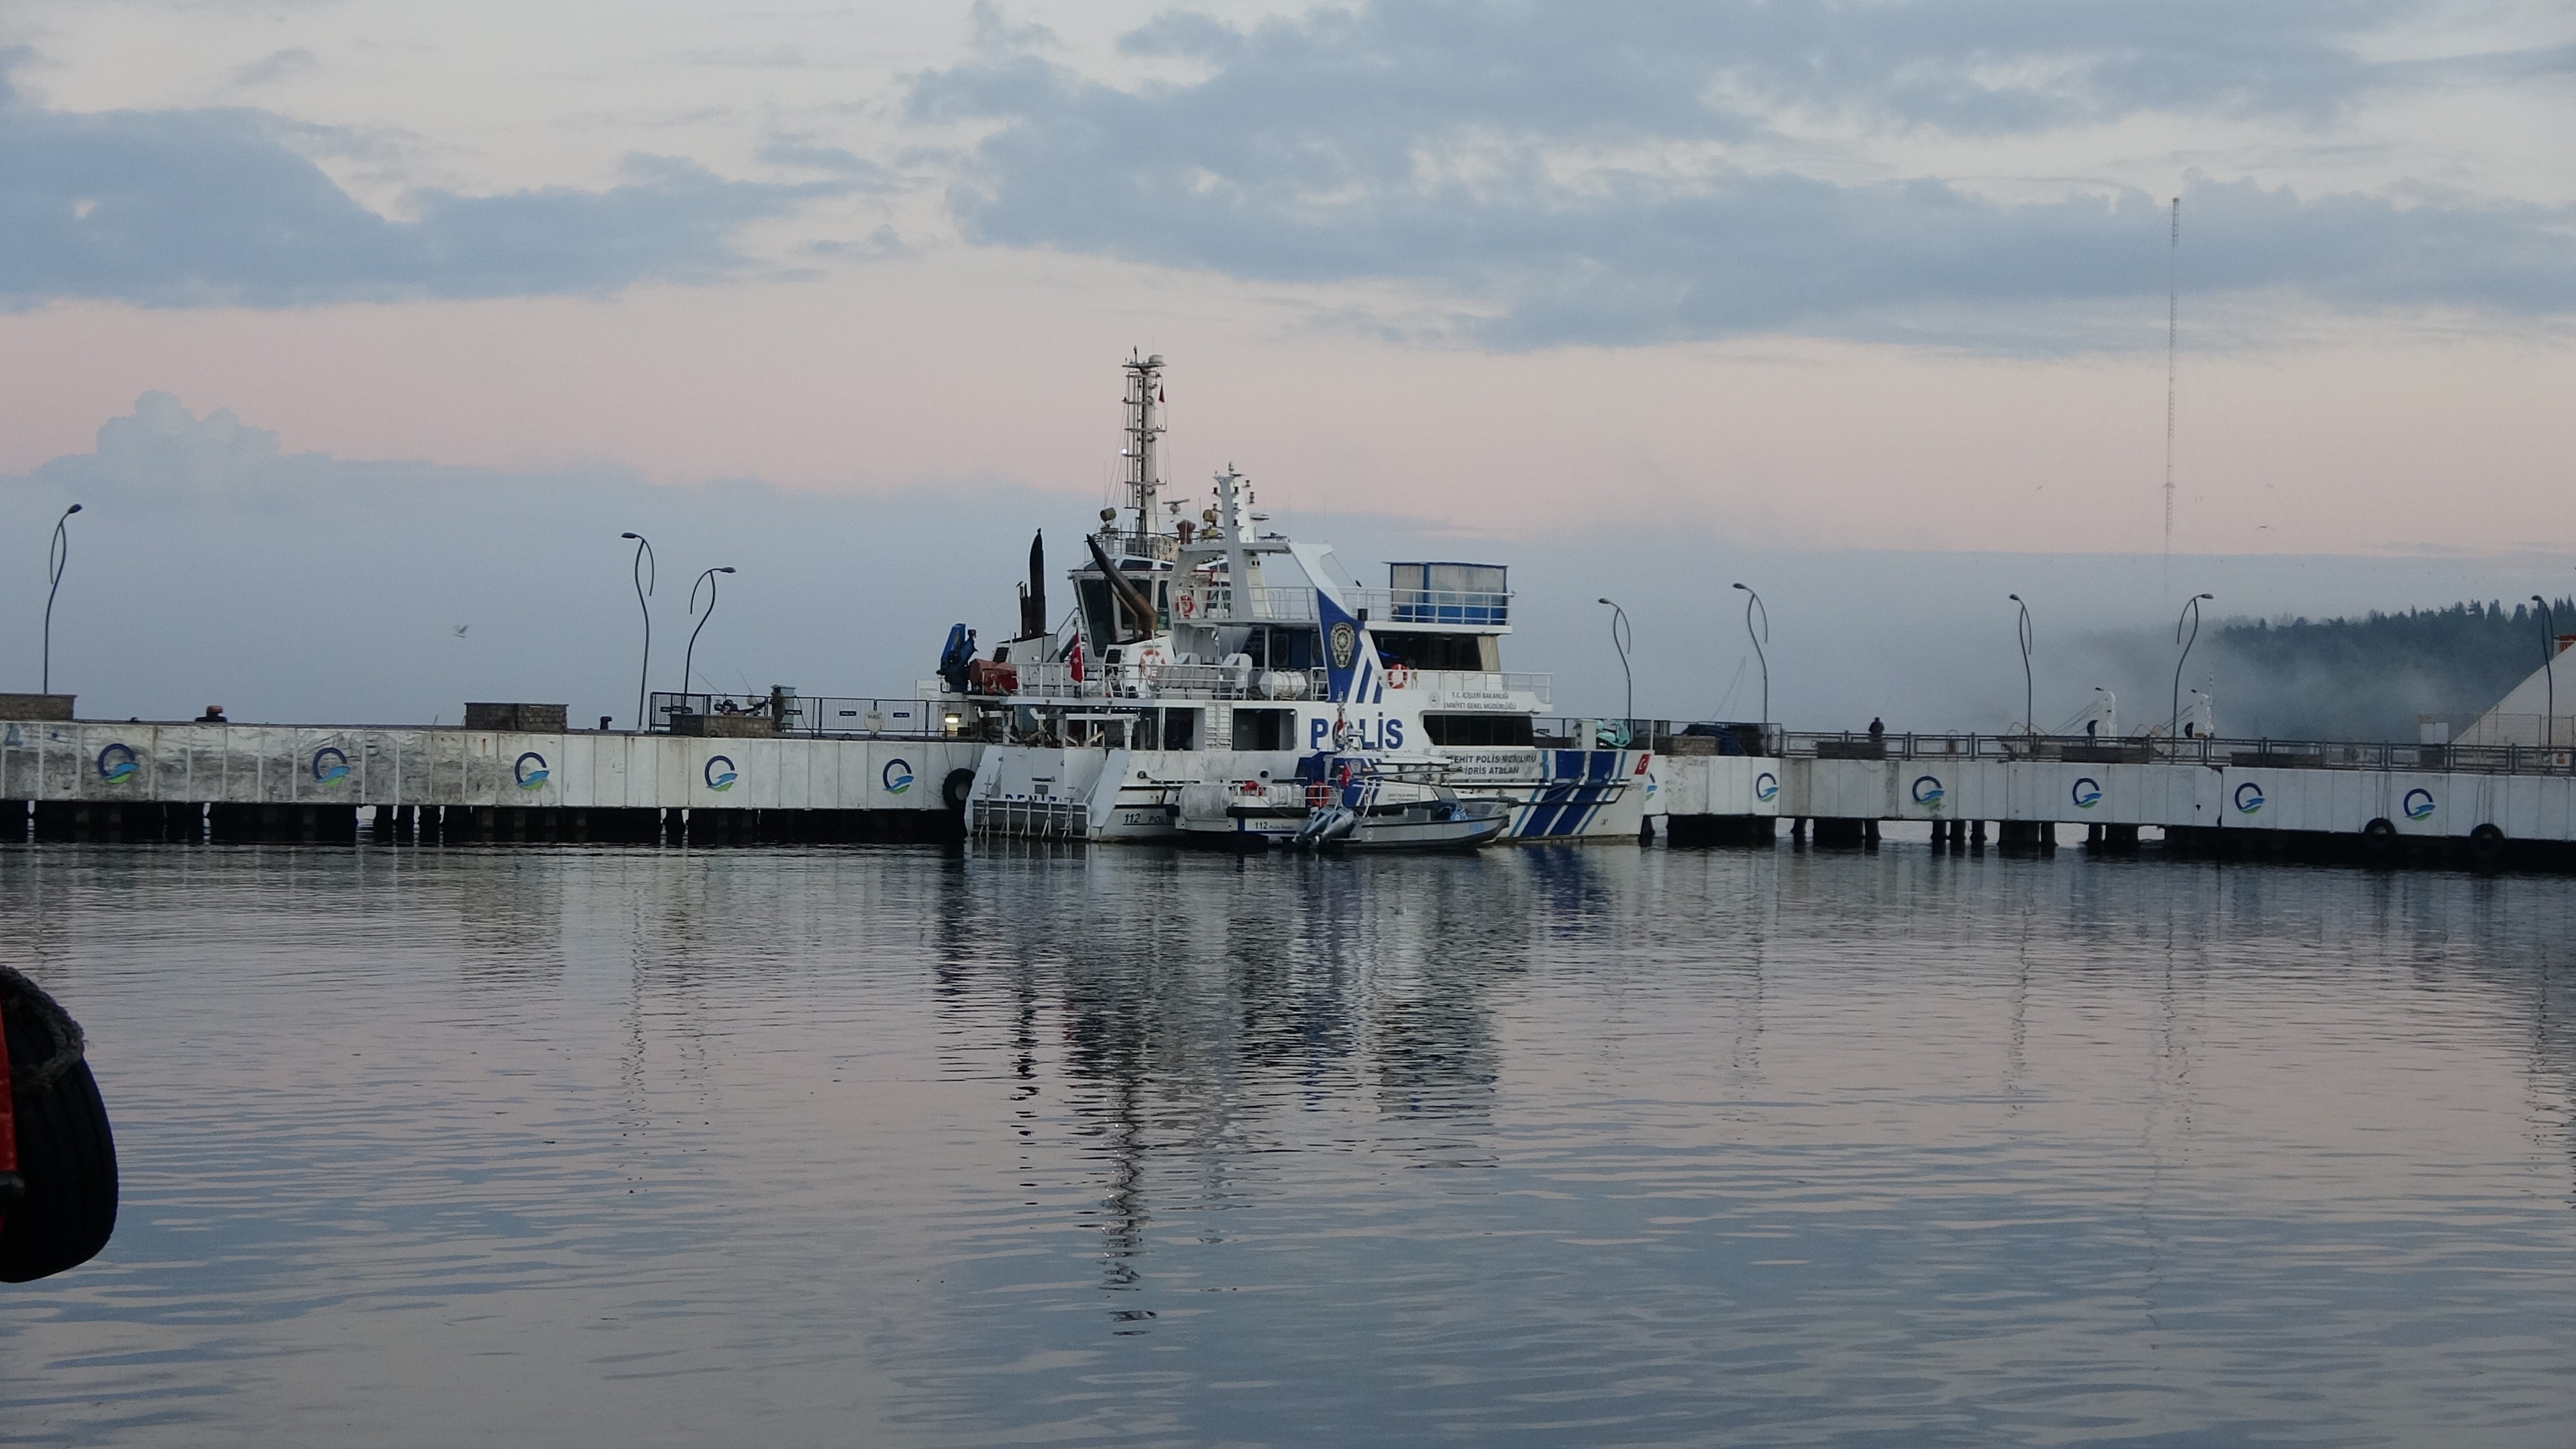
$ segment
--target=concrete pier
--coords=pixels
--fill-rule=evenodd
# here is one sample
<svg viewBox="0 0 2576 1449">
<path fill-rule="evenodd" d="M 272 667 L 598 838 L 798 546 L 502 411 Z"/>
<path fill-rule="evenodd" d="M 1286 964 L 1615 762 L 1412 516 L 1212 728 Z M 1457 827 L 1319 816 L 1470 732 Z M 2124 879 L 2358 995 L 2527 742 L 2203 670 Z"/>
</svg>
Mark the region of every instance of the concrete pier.
<svg viewBox="0 0 2576 1449">
<path fill-rule="evenodd" d="M 117 723 L 38 718 L 0 721 L 0 839 L 729 845 L 955 839 L 982 745 L 937 735 L 748 737 L 500 729 Z M 2126 854 L 2153 828 L 2175 854 L 2576 868 L 2576 763 L 2568 753 L 2435 747 L 2136 741 L 2110 745 L 1909 734 L 1858 744 L 1790 735 L 1783 754 L 1654 756 L 1648 832 L 1678 846 L 1776 844 L 1785 818 L 1793 847 L 1872 848 L 1885 821 L 1922 822 L 1945 850 L 2053 851 L 2065 825 L 2094 853 Z"/>
<path fill-rule="evenodd" d="M 0 720 L 0 838 L 208 841 L 256 840 L 692 844 L 936 839 L 949 837 L 980 746 L 939 738 L 719 738 L 603 732 Z"/>
<path fill-rule="evenodd" d="M 1860 748 L 1801 754 L 1794 736 L 1786 756 L 1666 756 L 1653 762 L 1669 840 L 1676 844 L 1770 839 L 1748 821 L 1785 818 L 1810 824 L 1817 846 L 1865 846 L 1883 820 L 1924 822 L 1938 845 L 1984 844 L 1990 821 L 1998 848 L 2012 853 L 2053 851 L 2060 826 L 2083 827 L 2087 849 L 2114 854 L 2138 849 L 2142 827 L 2160 830 L 2169 850 L 2200 855 L 2576 866 L 2576 762 L 2565 752 L 2501 752 L 2469 769 L 2463 750 L 2393 746 L 2314 746 L 2295 752 L 2186 743 L 2187 758 L 2153 758 L 2161 743 L 2067 748 L 2059 758 L 2032 758 L 2027 745 L 1973 737 L 1889 737 L 1879 759 Z M 1725 819 L 1685 813 L 1699 802 L 1724 802 L 1737 813 Z"/>
</svg>

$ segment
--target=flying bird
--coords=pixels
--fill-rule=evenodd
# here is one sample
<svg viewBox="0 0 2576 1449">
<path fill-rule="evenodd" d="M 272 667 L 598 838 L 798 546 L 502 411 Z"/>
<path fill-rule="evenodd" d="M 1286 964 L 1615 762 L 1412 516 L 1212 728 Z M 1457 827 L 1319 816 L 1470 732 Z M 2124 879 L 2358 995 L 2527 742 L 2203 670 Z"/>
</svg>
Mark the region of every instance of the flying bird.
<svg viewBox="0 0 2576 1449">
<path fill-rule="evenodd" d="M 453 635 L 458 638 L 462 638 L 466 637 L 470 625 L 461 624 L 453 627 Z"/>
</svg>

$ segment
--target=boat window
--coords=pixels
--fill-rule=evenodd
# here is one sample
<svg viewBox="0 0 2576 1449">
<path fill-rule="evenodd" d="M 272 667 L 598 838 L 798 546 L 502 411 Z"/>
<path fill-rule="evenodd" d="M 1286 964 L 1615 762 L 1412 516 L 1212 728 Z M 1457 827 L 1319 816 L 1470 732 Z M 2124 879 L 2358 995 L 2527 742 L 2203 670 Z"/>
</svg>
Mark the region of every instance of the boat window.
<svg viewBox="0 0 2576 1449">
<path fill-rule="evenodd" d="M 1162 748 L 1170 750 L 1187 750 L 1196 748 L 1197 728 L 1200 712 L 1196 709 L 1170 709 L 1163 711 Z"/>
<path fill-rule="evenodd" d="M 1131 730 L 1130 743 L 1133 748 L 1141 750 L 1157 750 L 1161 748 L 1158 711 L 1144 710 L 1137 715 Z"/>
<path fill-rule="evenodd" d="M 1074 582 L 1081 615 L 1082 630 L 1089 647 L 1096 652 L 1105 643 L 1114 642 L 1120 637 L 1113 626 L 1112 601 L 1107 581 L 1096 576 L 1077 578 Z"/>
<path fill-rule="evenodd" d="M 1487 713 L 1427 713 L 1422 717 L 1425 730 L 1434 745 L 1458 746 L 1530 747 L 1534 742 L 1531 718 L 1525 714 Z"/>
<path fill-rule="evenodd" d="M 1315 668 L 1319 657 L 1317 632 L 1312 629 L 1263 626 L 1251 630 L 1244 649 L 1257 668 L 1290 670 Z"/>
<path fill-rule="evenodd" d="M 1294 712 L 1286 709 L 1238 708 L 1233 711 L 1233 748 L 1240 751 L 1261 750 L 1284 750 L 1294 748 L 1293 738 Z"/>
<path fill-rule="evenodd" d="M 1483 668 L 1479 636 L 1471 634 L 1387 632 L 1373 634 L 1381 654 L 1389 664 L 1400 664 L 1418 670 L 1476 671 Z"/>
</svg>

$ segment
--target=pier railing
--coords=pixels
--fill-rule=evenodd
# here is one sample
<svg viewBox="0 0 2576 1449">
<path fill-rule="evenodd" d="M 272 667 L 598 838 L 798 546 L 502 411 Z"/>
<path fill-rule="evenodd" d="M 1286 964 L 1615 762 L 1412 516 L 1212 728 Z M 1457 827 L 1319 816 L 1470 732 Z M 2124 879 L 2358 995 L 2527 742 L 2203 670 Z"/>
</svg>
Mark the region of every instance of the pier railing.
<svg viewBox="0 0 2576 1449">
<path fill-rule="evenodd" d="M 1830 759 L 2040 760 L 2073 763 L 2199 764 L 2204 766 L 2515 774 L 2567 774 L 2576 771 L 2576 748 L 2228 738 L 2140 736 L 2116 739 L 2021 734 L 1816 732 L 1791 731 L 1784 738 L 1786 755 Z"/>
<path fill-rule="evenodd" d="M 956 705 L 935 700 L 862 698 L 786 695 L 775 701 L 784 707 L 775 731 L 782 736 L 882 738 L 941 738 L 958 732 L 948 719 Z M 668 732 L 680 716 L 757 719 L 769 717 L 774 697 L 768 694 L 654 693 L 650 696 L 652 729 Z"/>
</svg>

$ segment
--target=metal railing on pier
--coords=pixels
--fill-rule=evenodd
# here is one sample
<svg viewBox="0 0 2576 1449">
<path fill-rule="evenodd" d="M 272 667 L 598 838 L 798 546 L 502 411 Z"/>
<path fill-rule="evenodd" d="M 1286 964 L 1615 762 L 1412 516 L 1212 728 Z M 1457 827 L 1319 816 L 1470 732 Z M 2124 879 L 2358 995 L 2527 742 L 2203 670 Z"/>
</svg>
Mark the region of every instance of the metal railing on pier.
<svg viewBox="0 0 2576 1449">
<path fill-rule="evenodd" d="M 675 719 L 685 716 L 751 720 L 768 719 L 774 706 L 781 707 L 775 727 L 779 735 L 863 738 L 942 738 L 954 735 L 958 727 L 947 717 L 954 712 L 954 701 L 757 694 L 679 693 L 654 692 L 650 697 L 653 730 L 671 731 Z"/>
<path fill-rule="evenodd" d="M 2197 737 L 2138 736 L 2114 739 L 2023 734 L 1814 732 L 1791 731 L 1784 738 L 1786 756 L 1837 759 L 2041 760 L 2074 763 L 2195 764 L 2214 767 L 2449 772 L 2515 775 L 2571 773 L 2576 767 L 2576 749 L 2511 745 L 2491 746 Z"/>
</svg>

